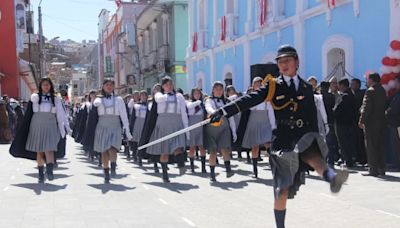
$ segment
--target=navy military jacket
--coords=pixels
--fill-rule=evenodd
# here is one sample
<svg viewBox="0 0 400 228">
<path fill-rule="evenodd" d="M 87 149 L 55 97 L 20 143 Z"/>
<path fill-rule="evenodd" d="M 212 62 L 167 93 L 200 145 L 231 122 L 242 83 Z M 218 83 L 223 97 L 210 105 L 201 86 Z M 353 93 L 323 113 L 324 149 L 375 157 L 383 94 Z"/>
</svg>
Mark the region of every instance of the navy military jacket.
<svg viewBox="0 0 400 228">
<path fill-rule="evenodd" d="M 276 81 L 276 88 L 270 91 L 272 88 L 271 83 L 269 83 L 255 92 L 246 95 L 233 102 L 226 105 L 224 109 L 228 117 L 240 112 L 244 111 L 262 102 L 265 102 L 268 95 L 272 92 L 272 98 L 271 102 L 275 113 L 277 128 L 273 133 L 272 149 L 275 151 L 292 151 L 300 138 L 305 134 L 311 132 L 318 132 L 317 112 L 315 104 L 312 86 L 299 77 L 299 85 L 297 91 L 292 91 L 283 78 L 283 76 L 280 76 L 276 79 L 272 79 Z"/>
</svg>

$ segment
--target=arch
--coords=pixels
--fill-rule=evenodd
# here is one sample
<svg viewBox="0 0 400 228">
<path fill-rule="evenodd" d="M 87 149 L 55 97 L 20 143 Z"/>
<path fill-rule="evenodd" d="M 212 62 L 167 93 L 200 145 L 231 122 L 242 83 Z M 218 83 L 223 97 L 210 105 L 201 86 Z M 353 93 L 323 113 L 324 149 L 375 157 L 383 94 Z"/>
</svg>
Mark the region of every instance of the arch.
<svg viewBox="0 0 400 228">
<path fill-rule="evenodd" d="M 327 38 L 323 45 L 322 50 L 322 79 L 326 79 L 330 72 L 329 70 L 333 63 L 335 56 L 339 58 L 339 55 L 343 55 L 343 61 L 344 69 L 352 76 L 354 72 L 354 48 L 353 39 L 349 36 L 338 34 L 340 35 L 334 35 Z"/>
<path fill-rule="evenodd" d="M 261 60 L 262 65 L 263 64 L 272 63 L 276 63 L 275 57 L 276 57 L 275 53 L 271 52 L 268 52 L 266 55 L 265 54 Z"/>
</svg>

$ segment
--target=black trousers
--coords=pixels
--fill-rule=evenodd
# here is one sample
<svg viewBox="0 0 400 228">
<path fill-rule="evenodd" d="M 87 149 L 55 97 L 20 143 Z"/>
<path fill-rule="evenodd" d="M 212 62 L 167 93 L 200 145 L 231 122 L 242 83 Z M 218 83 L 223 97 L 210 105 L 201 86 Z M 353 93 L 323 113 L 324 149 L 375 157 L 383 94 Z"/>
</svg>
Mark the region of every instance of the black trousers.
<svg viewBox="0 0 400 228">
<path fill-rule="evenodd" d="M 367 163 L 367 158 L 365 145 L 364 134 L 363 130 L 358 127 L 360 126 L 354 125 L 352 129 L 353 129 L 353 138 L 355 146 L 355 149 L 357 161 L 363 164 Z"/>
<path fill-rule="evenodd" d="M 335 124 L 336 136 L 337 134 L 338 141 L 340 148 L 342 160 L 344 160 L 348 166 L 352 166 L 353 164 L 353 154 L 355 154 L 355 145 L 353 141 L 352 126 L 353 125 L 349 125 Z"/>
<path fill-rule="evenodd" d="M 381 174 L 385 172 L 386 168 L 385 157 L 384 140 L 385 132 L 385 128 L 384 126 L 379 128 L 366 126 L 365 131 L 365 139 L 367 151 L 368 165 L 370 169 L 369 173 L 374 174 Z"/>
</svg>

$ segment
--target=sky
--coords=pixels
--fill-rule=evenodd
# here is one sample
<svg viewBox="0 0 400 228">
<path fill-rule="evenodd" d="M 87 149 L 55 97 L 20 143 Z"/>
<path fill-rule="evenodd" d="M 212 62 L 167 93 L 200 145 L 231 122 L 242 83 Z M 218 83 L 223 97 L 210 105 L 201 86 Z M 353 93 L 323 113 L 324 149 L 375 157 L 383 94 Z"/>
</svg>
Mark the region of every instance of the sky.
<svg viewBox="0 0 400 228">
<path fill-rule="evenodd" d="M 41 6 L 42 10 L 43 32 L 45 37 L 49 39 L 59 36 L 59 40 L 63 40 L 70 39 L 79 42 L 83 40 L 97 40 L 97 33 L 98 29 L 97 25 L 98 21 L 98 16 L 102 9 L 107 9 L 113 13 L 116 9 L 116 5 L 114 0 L 42 0 Z M 36 33 L 38 32 L 38 5 L 41 0 L 31 0 L 31 8 L 34 12 L 35 22 L 34 28 Z"/>
</svg>

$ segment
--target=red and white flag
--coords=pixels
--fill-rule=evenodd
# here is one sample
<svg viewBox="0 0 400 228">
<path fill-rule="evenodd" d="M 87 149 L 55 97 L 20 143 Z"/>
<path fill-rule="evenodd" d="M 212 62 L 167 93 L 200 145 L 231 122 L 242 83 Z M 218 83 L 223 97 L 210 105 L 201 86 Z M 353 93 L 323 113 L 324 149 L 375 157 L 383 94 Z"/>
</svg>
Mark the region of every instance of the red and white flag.
<svg viewBox="0 0 400 228">
<path fill-rule="evenodd" d="M 193 52 L 197 52 L 197 32 L 195 32 L 193 36 L 192 51 Z"/>
<path fill-rule="evenodd" d="M 328 4 L 329 9 L 330 8 L 334 8 L 336 4 L 335 0 L 327 0 Z"/>
<path fill-rule="evenodd" d="M 260 5 L 261 9 L 260 16 L 260 26 L 264 26 L 266 25 L 267 17 L 267 0 L 260 0 Z"/>
<path fill-rule="evenodd" d="M 221 41 L 225 41 L 226 39 L 226 27 L 227 23 L 226 20 L 226 16 L 223 16 L 221 19 Z"/>
<path fill-rule="evenodd" d="M 115 0 L 115 2 L 118 8 L 122 3 L 122 0 Z"/>
</svg>

